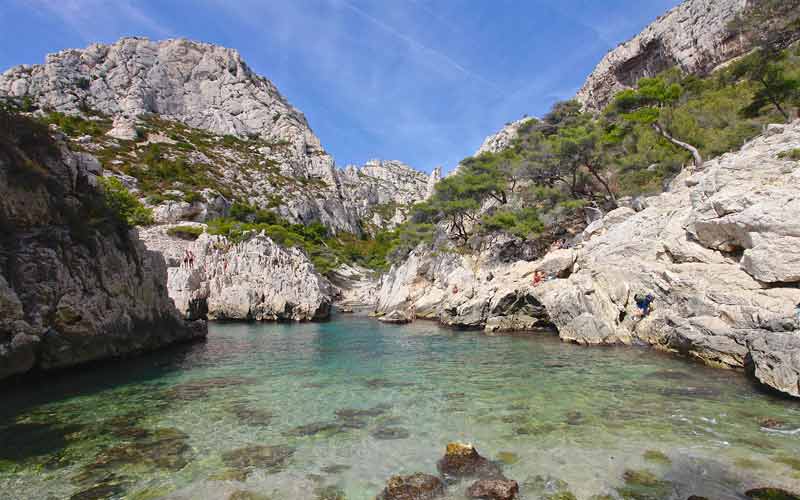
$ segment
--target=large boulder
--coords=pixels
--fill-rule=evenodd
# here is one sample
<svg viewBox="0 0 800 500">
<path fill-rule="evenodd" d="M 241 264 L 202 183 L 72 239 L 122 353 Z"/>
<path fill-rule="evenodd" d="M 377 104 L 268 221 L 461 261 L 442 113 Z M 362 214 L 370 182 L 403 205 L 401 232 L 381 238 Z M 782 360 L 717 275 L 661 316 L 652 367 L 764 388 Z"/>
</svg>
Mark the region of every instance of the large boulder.
<svg viewBox="0 0 800 500">
<path fill-rule="evenodd" d="M 167 225 L 144 230 L 142 236 L 148 248 L 164 254 L 170 264 L 168 271 L 168 290 L 178 309 L 188 318 L 200 316 L 210 319 L 253 320 L 285 320 L 304 321 L 326 319 L 330 313 L 333 289 L 330 283 L 318 273 L 304 252 L 297 248 L 284 248 L 262 233 L 253 233 L 240 242 L 233 242 L 224 237 L 203 233 L 193 242 L 169 234 L 171 228 L 178 227 Z M 194 257 L 191 262 L 183 262 L 187 251 Z M 201 223 L 194 227 L 205 228 Z"/>
<path fill-rule="evenodd" d="M 478 477 L 482 479 L 505 479 L 499 466 L 479 454 L 477 450 L 473 445 L 468 443 L 452 442 L 447 445 L 444 457 L 437 462 L 437 470 L 447 479 L 457 479 L 465 477 Z"/>
<path fill-rule="evenodd" d="M 382 492 L 377 496 L 377 500 L 432 500 L 443 496 L 445 491 L 444 484 L 440 478 L 427 474 L 417 473 L 412 475 L 400 476 L 394 476 L 389 479 L 386 486 Z"/>
<path fill-rule="evenodd" d="M 473 498 L 489 500 L 513 500 L 519 497 L 519 486 L 517 482 L 513 480 L 503 479 L 483 479 L 475 482 L 467 489 L 466 493 L 469 498 Z"/>
</svg>

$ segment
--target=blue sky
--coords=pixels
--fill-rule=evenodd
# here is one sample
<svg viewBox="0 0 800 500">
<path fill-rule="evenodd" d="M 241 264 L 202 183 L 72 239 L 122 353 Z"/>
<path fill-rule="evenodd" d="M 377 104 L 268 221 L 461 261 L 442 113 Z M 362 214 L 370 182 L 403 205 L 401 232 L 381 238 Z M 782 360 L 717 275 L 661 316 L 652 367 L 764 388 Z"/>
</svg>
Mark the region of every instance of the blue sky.
<svg viewBox="0 0 800 500">
<path fill-rule="evenodd" d="M 21 63 L 42 63 L 46 53 L 65 48 L 83 47 L 94 41 L 109 42 L 130 34 L 155 38 L 186 37 L 237 48 L 251 67 L 273 81 L 284 95 L 306 115 L 314 131 L 340 166 L 373 158 L 398 159 L 427 172 L 438 164 L 451 169 L 459 160 L 474 153 L 484 137 L 525 114 L 536 116 L 545 113 L 554 101 L 571 97 L 600 58 L 617 44 L 633 36 L 656 17 L 679 3 L 675 0 L 159 0 L 1 0 L 0 13 L 0 71 Z"/>
</svg>

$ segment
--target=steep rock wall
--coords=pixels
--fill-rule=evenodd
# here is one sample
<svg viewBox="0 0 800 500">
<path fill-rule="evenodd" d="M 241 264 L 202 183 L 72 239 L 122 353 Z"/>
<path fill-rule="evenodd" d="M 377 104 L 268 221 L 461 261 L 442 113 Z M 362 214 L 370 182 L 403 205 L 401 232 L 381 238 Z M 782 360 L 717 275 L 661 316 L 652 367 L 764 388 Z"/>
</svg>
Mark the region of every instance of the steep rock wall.
<svg viewBox="0 0 800 500">
<path fill-rule="evenodd" d="M 35 157 L 23 146 L 15 145 L 13 137 L 3 136 L 0 140 L 0 335 L 0 378 L 37 369 L 45 370 L 69 366 L 97 359 L 127 355 L 205 336 L 205 322 L 188 323 L 180 318 L 166 291 L 166 267 L 160 254 L 145 249 L 135 232 L 112 226 L 97 220 L 99 195 L 94 186 L 101 169 L 91 156 L 70 152 L 63 146 Z M 43 148 L 47 140 L 37 136 L 34 147 Z"/>
<path fill-rule="evenodd" d="M 737 35 L 731 35 L 727 28 L 729 23 L 746 8 L 749 0 L 686 0 L 659 18 L 630 40 L 621 44 L 604 56 L 589 76 L 575 97 L 588 110 L 597 111 L 602 109 L 616 93 L 635 84 L 640 77 L 651 77 L 676 65 L 687 73 L 696 74 L 706 73 L 721 63 L 743 54 L 752 47 L 747 40 Z"/>
</svg>

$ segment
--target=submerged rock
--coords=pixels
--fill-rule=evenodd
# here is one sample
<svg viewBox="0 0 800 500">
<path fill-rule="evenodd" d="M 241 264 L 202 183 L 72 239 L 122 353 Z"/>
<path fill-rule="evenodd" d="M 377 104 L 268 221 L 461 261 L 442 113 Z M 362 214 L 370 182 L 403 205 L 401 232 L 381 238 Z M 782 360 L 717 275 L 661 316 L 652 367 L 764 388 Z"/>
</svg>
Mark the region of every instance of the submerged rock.
<svg viewBox="0 0 800 500">
<path fill-rule="evenodd" d="M 751 489 L 745 492 L 746 497 L 756 500 L 800 500 L 800 495 L 789 492 L 781 489 L 768 487 L 760 488 Z"/>
<path fill-rule="evenodd" d="M 214 391 L 222 389 L 228 389 L 236 387 L 256 383 L 255 379 L 243 377 L 215 377 L 182 383 L 169 388 L 164 391 L 164 397 L 169 401 L 190 401 L 204 399 L 210 396 Z"/>
<path fill-rule="evenodd" d="M 326 486 L 325 487 L 317 488 L 314 492 L 316 500 L 346 500 L 346 495 L 342 489 L 334 485 Z"/>
<path fill-rule="evenodd" d="M 111 474 L 94 484 L 86 488 L 72 494 L 68 500 L 97 500 L 111 498 L 116 498 L 122 496 L 133 483 L 132 479 L 122 476 L 118 476 Z"/>
<path fill-rule="evenodd" d="M 466 490 L 467 497 L 474 498 L 492 500 L 513 500 L 517 498 L 519 493 L 519 486 L 516 481 L 505 479 L 483 479 L 475 482 Z"/>
<path fill-rule="evenodd" d="M 497 460 L 506 465 L 512 465 L 520 461 L 520 457 L 516 453 L 504 451 L 502 451 L 497 454 Z"/>
<path fill-rule="evenodd" d="M 643 499 L 657 499 L 668 498 L 672 490 L 672 486 L 670 482 L 661 479 L 651 472 L 646 470 L 629 470 L 624 471 L 623 478 L 625 482 L 625 486 L 616 490 L 622 498 L 634 500 Z"/>
<path fill-rule="evenodd" d="M 268 426 L 272 420 L 273 416 L 272 411 L 251 407 L 244 403 L 235 403 L 228 409 L 232 414 L 236 416 L 240 423 L 245 425 L 260 426 Z"/>
<path fill-rule="evenodd" d="M 408 438 L 410 434 L 408 430 L 398 427 L 381 426 L 371 432 L 371 436 L 377 439 L 382 440 L 389 440 L 404 439 Z"/>
<path fill-rule="evenodd" d="M 343 424 L 332 422 L 316 422 L 296 427 L 288 431 L 284 432 L 284 435 L 289 436 L 299 437 L 314 436 L 319 434 L 323 434 L 328 436 L 346 431 L 346 428 Z"/>
<path fill-rule="evenodd" d="M 394 476 L 388 480 L 387 484 L 383 491 L 378 495 L 377 500 L 430 500 L 435 499 L 444 495 L 445 489 L 444 484 L 440 478 L 427 474 L 417 473 L 412 475 L 402 476 Z"/>
<path fill-rule="evenodd" d="M 377 417 L 384 414 L 392 408 L 391 405 L 385 404 L 381 404 L 372 408 L 364 409 L 345 408 L 335 411 L 336 417 L 345 418 Z"/>
<path fill-rule="evenodd" d="M 453 442 L 447 445 L 445 456 L 437 462 L 437 468 L 442 475 L 446 478 L 478 477 L 484 479 L 505 479 L 499 466 L 481 456 L 473 445 L 468 443 Z"/>
<path fill-rule="evenodd" d="M 222 453 L 222 461 L 229 467 L 242 469 L 255 468 L 271 471 L 275 471 L 280 470 L 293 455 L 295 450 L 291 447 L 280 445 L 276 446 L 258 445 L 253 445 Z"/>
</svg>

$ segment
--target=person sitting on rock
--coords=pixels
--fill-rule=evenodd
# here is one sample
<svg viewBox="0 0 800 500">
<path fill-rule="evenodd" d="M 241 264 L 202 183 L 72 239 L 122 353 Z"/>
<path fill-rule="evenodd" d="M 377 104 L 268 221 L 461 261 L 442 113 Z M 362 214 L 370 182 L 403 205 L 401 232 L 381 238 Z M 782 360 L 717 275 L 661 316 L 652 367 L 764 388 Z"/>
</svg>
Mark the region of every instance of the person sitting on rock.
<svg viewBox="0 0 800 500">
<path fill-rule="evenodd" d="M 454 285 L 452 289 L 452 293 L 455 294 L 457 294 L 459 290 L 457 286 L 458 285 Z"/>
<path fill-rule="evenodd" d="M 645 295 L 637 294 L 634 297 L 637 306 L 641 311 L 641 316 L 644 317 L 648 316 L 651 310 L 651 305 L 655 298 L 651 293 Z"/>
<path fill-rule="evenodd" d="M 536 271 L 533 276 L 533 286 L 537 286 L 544 280 L 545 276 L 544 272 L 542 271 Z"/>
</svg>

